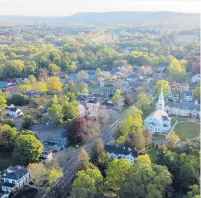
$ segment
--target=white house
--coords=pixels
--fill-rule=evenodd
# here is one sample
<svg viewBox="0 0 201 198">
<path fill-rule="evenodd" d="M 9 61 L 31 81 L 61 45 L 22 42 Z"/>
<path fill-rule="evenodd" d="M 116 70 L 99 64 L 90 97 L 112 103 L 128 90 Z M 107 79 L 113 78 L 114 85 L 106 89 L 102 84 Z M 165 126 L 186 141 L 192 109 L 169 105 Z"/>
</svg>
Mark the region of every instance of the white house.
<svg viewBox="0 0 201 198">
<path fill-rule="evenodd" d="M 197 101 L 194 102 L 196 103 L 188 102 L 183 102 L 179 103 L 167 102 L 165 106 L 165 111 L 170 115 L 180 116 L 185 117 L 196 117 L 200 118 L 200 103 L 199 105 Z"/>
<path fill-rule="evenodd" d="M 98 117 L 99 113 L 100 103 L 98 102 L 92 102 L 88 101 L 88 102 L 80 104 L 80 115 L 78 116 L 82 117 L 85 116 L 94 117 Z"/>
<path fill-rule="evenodd" d="M 200 81 L 200 74 L 196 74 L 192 77 L 191 81 L 192 83 L 196 83 Z"/>
<path fill-rule="evenodd" d="M 13 118 L 17 118 L 24 115 L 22 111 L 18 108 L 16 108 L 13 104 L 9 106 L 8 109 L 8 115 Z"/>
<path fill-rule="evenodd" d="M 165 109 L 165 102 L 163 94 L 163 90 L 161 88 L 161 92 L 159 98 L 159 99 L 156 105 L 156 110 L 151 113 L 144 121 L 145 126 L 149 129 L 151 133 L 160 132 L 160 133 L 167 132 L 170 130 L 171 126 L 171 120 L 168 116 L 164 109 Z"/>
<path fill-rule="evenodd" d="M 15 189 L 19 189 L 23 188 L 23 186 L 28 184 L 30 181 L 30 174 L 27 168 L 26 168 L 22 166 L 10 166 L 10 167 L 6 169 L 7 170 L 1 172 L 1 181 L 4 182 L 0 185 L 2 185 L 2 190 L 5 194 L 5 196 L 10 194 L 11 191 Z"/>
</svg>

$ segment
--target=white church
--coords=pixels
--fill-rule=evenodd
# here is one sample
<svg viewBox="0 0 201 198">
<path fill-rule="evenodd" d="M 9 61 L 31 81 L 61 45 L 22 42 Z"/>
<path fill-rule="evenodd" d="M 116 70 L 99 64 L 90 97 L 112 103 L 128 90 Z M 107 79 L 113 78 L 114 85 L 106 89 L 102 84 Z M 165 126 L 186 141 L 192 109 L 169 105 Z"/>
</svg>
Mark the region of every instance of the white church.
<svg viewBox="0 0 201 198">
<path fill-rule="evenodd" d="M 156 110 L 151 113 L 144 121 L 145 126 L 148 128 L 151 133 L 159 133 L 168 132 L 170 130 L 171 126 L 171 118 L 168 117 L 168 115 L 165 111 L 165 100 L 163 94 L 163 90 L 161 87 L 161 91 L 158 102 L 156 104 Z"/>
</svg>

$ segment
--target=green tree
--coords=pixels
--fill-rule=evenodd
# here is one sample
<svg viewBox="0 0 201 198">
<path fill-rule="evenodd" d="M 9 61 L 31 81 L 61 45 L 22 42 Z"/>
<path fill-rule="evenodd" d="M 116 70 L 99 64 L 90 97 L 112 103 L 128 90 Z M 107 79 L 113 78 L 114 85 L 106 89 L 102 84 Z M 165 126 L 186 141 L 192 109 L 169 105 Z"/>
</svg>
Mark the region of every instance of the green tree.
<svg viewBox="0 0 201 198">
<path fill-rule="evenodd" d="M 49 70 L 50 74 L 54 74 L 58 72 L 60 70 L 60 66 L 59 68 L 56 64 L 49 64 L 48 67 L 48 72 Z"/>
<path fill-rule="evenodd" d="M 14 154 L 15 158 L 19 163 L 23 165 L 27 165 L 30 163 L 37 162 L 39 158 L 42 153 L 43 149 L 43 146 L 41 142 L 32 135 L 20 135 L 15 141 L 15 145 Z"/>
<path fill-rule="evenodd" d="M 1 89 L 0 92 L 0 113 L 1 111 L 1 110 L 5 109 L 6 105 L 7 105 L 6 94 L 4 93 L 2 93 Z"/>
<path fill-rule="evenodd" d="M 200 101 L 200 86 L 197 86 L 194 90 L 194 94 L 196 99 L 199 101 Z"/>
<path fill-rule="evenodd" d="M 72 186 L 72 191 L 71 196 L 74 198 L 93 198 L 95 194 L 96 194 L 101 191 L 102 181 L 103 183 L 103 178 L 100 172 L 97 168 L 92 168 L 94 169 L 90 169 L 79 171 L 78 172 Z"/>
<path fill-rule="evenodd" d="M 97 68 L 95 73 L 96 77 L 100 77 L 101 75 L 101 69 L 99 68 Z"/>
<path fill-rule="evenodd" d="M 198 185 L 194 185 L 189 187 L 190 190 L 187 194 L 186 198 L 200 198 L 200 187 Z"/>
<path fill-rule="evenodd" d="M 63 118 L 62 107 L 60 104 L 55 104 L 51 105 L 47 110 L 47 113 L 49 118 L 49 122 L 53 124 L 61 124 L 63 122 Z"/>
<path fill-rule="evenodd" d="M 92 146 L 91 153 L 91 157 L 89 158 L 93 161 L 98 158 L 101 154 L 103 151 L 104 153 L 104 144 L 102 139 L 101 138 L 97 138 L 94 142 Z"/>
<path fill-rule="evenodd" d="M 53 92 L 58 92 L 62 91 L 62 85 L 60 79 L 56 77 L 50 77 L 47 81 L 47 85 L 48 91 L 52 92 L 55 93 Z"/>
<path fill-rule="evenodd" d="M 31 180 L 34 184 L 35 186 L 39 186 L 43 184 L 47 179 L 47 170 L 44 164 L 40 163 L 30 163 L 28 166 L 29 171 L 31 176 Z"/>
<path fill-rule="evenodd" d="M 89 158 L 88 153 L 84 150 L 86 149 L 82 148 L 81 149 L 78 155 L 78 159 L 80 167 L 82 167 L 82 168 L 86 166 L 87 166 L 87 165 L 89 162 Z"/>
<path fill-rule="evenodd" d="M 22 128 L 25 129 L 30 129 L 35 123 L 34 118 L 30 115 L 26 115 L 23 117 Z"/>
<path fill-rule="evenodd" d="M 156 82 L 156 90 L 158 95 L 159 95 L 161 91 L 161 87 L 162 87 L 164 96 L 166 96 L 169 92 L 170 94 L 170 89 L 169 82 L 165 80 L 160 80 Z"/>
<path fill-rule="evenodd" d="M 175 133 L 174 131 L 173 131 L 169 133 L 168 136 L 168 143 L 167 147 L 170 149 L 172 149 L 176 148 L 177 143 L 180 139 L 179 138 Z"/>
<path fill-rule="evenodd" d="M 63 177 L 63 172 L 54 168 L 55 169 L 53 169 L 49 171 L 48 172 L 48 182 L 50 186 L 51 186 L 56 183 L 57 180 L 61 177 Z"/>
<path fill-rule="evenodd" d="M 117 102 L 121 97 L 121 90 L 119 89 L 118 88 L 115 92 L 115 93 L 112 98 L 113 101 Z"/>
<path fill-rule="evenodd" d="M 36 82 L 36 83 L 32 85 L 32 89 L 34 89 L 34 90 L 42 93 L 46 93 L 47 91 L 47 84 L 44 80 L 44 82 L 38 81 L 40 82 Z"/>
<path fill-rule="evenodd" d="M 145 107 L 150 104 L 151 101 L 151 97 L 144 92 L 142 93 L 141 93 L 137 96 L 138 102 L 140 109 L 144 110 Z"/>
<path fill-rule="evenodd" d="M 125 159 L 121 158 L 123 159 L 115 159 L 108 165 L 108 169 L 106 171 L 106 178 L 105 185 L 107 188 L 108 189 L 112 189 L 117 192 L 119 189 L 121 185 L 126 179 L 126 175 L 128 171 L 131 167 L 131 162 L 129 160 Z"/>
<path fill-rule="evenodd" d="M 17 128 L 13 128 L 6 124 L 2 125 L 0 125 L 0 146 L 4 147 L 8 149 L 12 149 L 14 145 L 14 141 L 18 132 L 16 129 Z"/>
<path fill-rule="evenodd" d="M 146 158 L 146 156 L 144 157 L 137 158 L 137 159 L 133 166 L 130 168 L 125 176 L 126 180 L 121 184 L 120 189 L 118 192 L 118 194 L 120 198 L 127 198 L 134 197 L 139 198 L 143 197 L 152 198 L 162 198 L 164 197 L 166 192 L 170 186 L 172 182 L 171 175 L 166 167 L 154 164 L 151 163 L 150 159 Z"/>
<path fill-rule="evenodd" d="M 74 100 L 75 101 L 69 102 L 65 101 L 63 104 L 63 110 L 62 108 L 63 115 L 65 120 L 72 119 L 73 119 L 79 116 L 79 111 L 80 111 L 79 107 L 79 103 L 78 102 Z"/>
</svg>

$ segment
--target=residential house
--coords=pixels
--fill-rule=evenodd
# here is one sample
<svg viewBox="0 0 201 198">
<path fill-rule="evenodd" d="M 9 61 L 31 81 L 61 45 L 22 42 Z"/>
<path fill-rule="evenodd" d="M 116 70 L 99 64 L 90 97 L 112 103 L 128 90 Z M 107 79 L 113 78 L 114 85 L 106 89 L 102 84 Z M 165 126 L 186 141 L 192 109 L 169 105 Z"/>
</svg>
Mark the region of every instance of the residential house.
<svg viewBox="0 0 201 198">
<path fill-rule="evenodd" d="M 138 155 L 138 153 L 132 149 L 126 146 L 122 146 L 118 147 L 109 145 L 105 145 L 104 148 L 106 152 L 106 153 L 110 154 L 111 159 L 115 159 L 115 158 L 119 159 L 123 158 L 128 160 L 132 163 L 134 163 Z"/>
<path fill-rule="evenodd" d="M 32 99 L 32 98 L 36 97 L 40 97 L 42 94 L 43 93 L 33 90 L 28 91 L 23 93 L 28 96 L 28 97 Z"/>
<path fill-rule="evenodd" d="M 164 72 L 166 68 L 166 66 L 165 65 L 161 65 L 157 68 L 157 72 Z"/>
<path fill-rule="evenodd" d="M 67 138 L 65 137 L 63 136 L 65 135 L 59 134 L 54 134 L 56 135 L 48 136 L 47 138 L 44 142 L 44 146 L 45 150 L 51 150 L 55 152 L 59 151 L 65 148 L 68 144 Z"/>
<path fill-rule="evenodd" d="M 172 83 L 168 84 L 170 85 L 172 89 L 182 89 L 184 91 L 189 91 L 189 84 L 187 83 Z"/>
<path fill-rule="evenodd" d="M 184 91 L 183 94 L 183 101 L 188 102 L 192 102 L 193 100 L 193 92 L 191 91 Z"/>
<path fill-rule="evenodd" d="M 5 170 L 1 172 L 1 182 L 2 182 L 1 186 L 2 190 L 5 194 L 4 196 L 5 198 L 7 194 L 8 195 L 7 198 L 11 192 L 12 191 L 16 189 L 20 189 L 24 187 L 23 186 L 28 184 L 30 181 L 30 174 L 28 170 L 29 169 L 19 165 L 17 166 L 11 166 L 9 167 Z"/>
<path fill-rule="evenodd" d="M 200 80 L 200 74 L 196 74 L 192 77 L 191 82 L 194 83 L 198 83 Z"/>
<path fill-rule="evenodd" d="M 112 85 L 108 86 L 110 85 L 102 87 L 100 91 L 103 96 L 110 97 L 115 93 L 117 88 L 114 86 Z"/>
<path fill-rule="evenodd" d="M 22 111 L 18 108 L 17 107 L 16 108 L 13 104 L 9 106 L 8 109 L 8 115 L 13 118 L 17 118 L 24 115 Z"/>
<path fill-rule="evenodd" d="M 40 158 L 40 159 L 45 160 L 52 160 L 53 156 L 52 154 L 52 150 L 44 150 L 41 155 Z"/>
<path fill-rule="evenodd" d="M 171 120 L 168 116 L 168 115 L 165 111 L 165 102 L 163 94 L 163 91 L 161 87 L 161 92 L 159 98 L 159 99 L 156 105 L 156 110 L 151 113 L 144 121 L 145 126 L 148 128 L 151 133 L 155 133 L 158 132 L 162 133 L 167 132 L 170 130 L 171 126 Z"/>
<path fill-rule="evenodd" d="M 194 117 L 200 118 L 200 103 L 199 105 L 197 101 L 194 102 L 196 103 L 188 102 L 183 102 L 177 103 L 171 102 L 167 102 L 165 106 L 165 111 L 170 115 L 185 117 L 192 117 L 196 118 Z"/>
<path fill-rule="evenodd" d="M 84 116 L 93 117 L 97 118 L 99 114 L 100 104 L 101 103 L 97 102 L 97 100 L 90 100 L 81 104 L 80 105 L 80 117 Z"/>
</svg>

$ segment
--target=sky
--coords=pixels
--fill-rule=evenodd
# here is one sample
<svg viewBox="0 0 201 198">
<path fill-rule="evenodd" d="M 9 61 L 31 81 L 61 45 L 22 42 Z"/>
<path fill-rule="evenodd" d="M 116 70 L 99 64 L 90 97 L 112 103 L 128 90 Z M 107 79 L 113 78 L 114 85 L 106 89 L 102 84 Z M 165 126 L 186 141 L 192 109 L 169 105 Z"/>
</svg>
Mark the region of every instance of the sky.
<svg viewBox="0 0 201 198">
<path fill-rule="evenodd" d="M 0 0 L 0 15 L 14 15 L 37 16 L 68 16 L 78 12 L 97 12 L 120 11 L 168 11 L 190 13 L 201 13 L 201 0 L 176 0 L 172 1 L 162 0 L 154 0 L 156 1 L 148 0 L 140 0 L 142 1 L 136 0 Z"/>
</svg>

